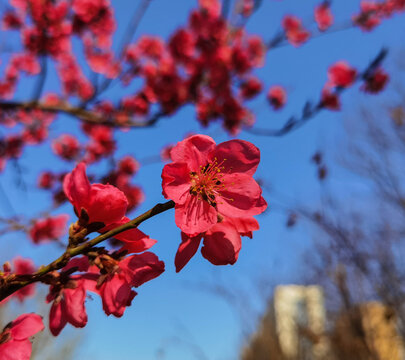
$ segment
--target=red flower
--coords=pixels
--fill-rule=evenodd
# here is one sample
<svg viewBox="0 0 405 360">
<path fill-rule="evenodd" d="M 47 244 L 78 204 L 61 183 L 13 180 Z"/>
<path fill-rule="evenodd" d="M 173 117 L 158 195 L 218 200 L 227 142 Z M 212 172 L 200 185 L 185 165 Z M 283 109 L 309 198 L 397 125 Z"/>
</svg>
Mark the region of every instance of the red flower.
<svg viewBox="0 0 405 360">
<path fill-rule="evenodd" d="M 131 156 L 125 156 L 120 160 L 118 165 L 119 169 L 119 171 L 125 173 L 125 174 L 134 175 L 139 169 L 139 163 Z"/>
<path fill-rule="evenodd" d="M 202 238 L 204 238 L 203 242 L 203 246 L 201 250 L 202 256 L 215 265 L 220 265 L 233 264 L 237 261 L 241 246 L 241 236 L 247 236 L 252 237 L 252 231 L 258 230 L 259 226 L 257 222 L 252 216 L 248 218 L 226 218 L 214 225 L 204 234 L 199 234 L 195 236 L 190 236 L 182 232 L 182 242 L 179 247 L 175 258 L 176 272 L 180 271 L 197 251 Z"/>
<path fill-rule="evenodd" d="M 157 277 L 164 271 L 164 263 L 158 259 L 156 255 L 149 252 L 138 255 L 133 255 L 126 258 L 119 262 L 118 266 L 114 267 L 114 271 L 105 277 L 98 291 L 102 299 L 103 305 L 103 309 L 107 315 L 113 315 L 120 318 L 124 312 L 126 307 L 131 305 L 132 299 L 138 294 L 130 288 L 134 287 L 138 287 L 144 283 Z"/>
<path fill-rule="evenodd" d="M 95 184 L 90 184 L 86 174 L 86 167 L 84 163 L 79 163 L 73 171 L 65 176 L 63 183 L 64 191 L 67 197 L 74 207 L 76 212 L 80 216 L 81 208 L 85 209 L 89 217 L 89 223 L 94 222 L 101 222 L 107 225 L 121 220 L 124 216 L 127 210 L 128 202 L 123 192 L 111 185 Z"/>
<path fill-rule="evenodd" d="M 389 80 L 389 75 L 383 70 L 384 69 L 378 68 L 371 76 L 367 78 L 363 86 L 362 85 L 362 90 L 369 93 L 375 94 L 383 90 Z"/>
<path fill-rule="evenodd" d="M 233 217 L 251 216 L 259 214 L 264 211 L 267 205 L 261 194 L 262 190 L 252 176 L 255 172 L 260 160 L 260 151 L 252 144 L 242 140 L 232 140 L 216 145 L 213 139 L 208 136 L 200 135 L 194 135 L 180 142 L 171 150 L 172 163 L 165 165 L 162 174 L 163 195 L 175 202 L 175 220 L 178 227 L 187 234 L 196 234 L 204 232 L 217 223 L 218 214 Z"/>
<path fill-rule="evenodd" d="M 32 346 L 29 338 L 44 329 L 42 319 L 39 315 L 31 313 L 33 314 L 23 314 L 6 326 L 2 333 L 0 335 L 0 358 L 6 360 L 29 360 L 31 356 Z"/>
<path fill-rule="evenodd" d="M 58 286 L 51 286 L 50 291 L 47 297 L 47 302 L 53 301 L 50 311 L 49 318 L 49 326 L 51 333 L 55 336 L 57 336 L 68 322 L 75 327 L 83 328 L 87 323 L 87 316 L 85 306 L 84 304 L 86 299 L 86 290 L 84 286 L 84 282 L 81 280 L 70 280 L 67 284 Z"/>
<path fill-rule="evenodd" d="M 124 245 L 121 250 L 126 250 L 130 253 L 139 253 L 147 250 L 151 248 L 157 241 L 152 239 L 137 228 L 133 228 L 120 233 L 114 236 L 118 240 L 123 241 Z M 124 224 L 130 221 L 130 219 L 124 216 L 119 222 L 115 222 L 101 229 L 100 232 L 104 233 L 115 228 Z"/>
<path fill-rule="evenodd" d="M 55 180 L 53 173 L 47 171 L 42 173 L 41 173 L 38 179 L 38 187 L 44 189 L 49 189 L 53 187 Z"/>
<path fill-rule="evenodd" d="M 35 221 L 29 232 L 30 236 L 34 243 L 38 243 L 46 241 L 56 240 L 65 234 L 67 219 L 68 221 L 69 215 L 64 214 L 57 216 L 48 218 Z"/>
<path fill-rule="evenodd" d="M 80 149 L 80 144 L 78 140 L 74 136 L 67 134 L 62 134 L 59 138 L 54 140 L 52 144 L 52 148 L 55 153 L 56 154 L 66 160 L 74 160 L 79 155 Z"/>
<path fill-rule="evenodd" d="M 341 106 L 340 101 L 338 95 L 332 92 L 329 88 L 325 87 L 322 91 L 321 100 L 321 106 L 334 111 L 340 110 Z"/>
<path fill-rule="evenodd" d="M 348 87 L 352 85 L 356 79 L 357 73 L 356 69 L 351 67 L 344 61 L 340 61 L 329 67 L 328 71 L 329 85 L 333 87 Z"/>
<path fill-rule="evenodd" d="M 321 3 L 320 5 L 316 6 L 314 14 L 316 22 L 320 31 L 325 31 L 332 25 L 333 21 L 333 16 L 330 9 L 330 5 L 327 3 Z"/>
<path fill-rule="evenodd" d="M 285 105 L 287 97 L 286 91 L 280 86 L 274 86 L 269 89 L 268 95 L 267 93 L 267 98 L 271 105 L 273 106 L 274 110 L 278 110 L 282 108 Z"/>
<path fill-rule="evenodd" d="M 258 78 L 254 77 L 250 77 L 245 81 L 241 84 L 240 89 L 241 87 L 241 95 L 246 99 L 250 99 L 254 97 L 259 94 L 262 89 L 262 84 Z"/>
<path fill-rule="evenodd" d="M 294 16 L 288 15 L 283 18 L 282 25 L 285 31 L 286 36 L 289 42 L 293 45 L 297 47 L 301 45 L 309 39 L 310 33 L 302 27 L 301 20 Z"/>
</svg>

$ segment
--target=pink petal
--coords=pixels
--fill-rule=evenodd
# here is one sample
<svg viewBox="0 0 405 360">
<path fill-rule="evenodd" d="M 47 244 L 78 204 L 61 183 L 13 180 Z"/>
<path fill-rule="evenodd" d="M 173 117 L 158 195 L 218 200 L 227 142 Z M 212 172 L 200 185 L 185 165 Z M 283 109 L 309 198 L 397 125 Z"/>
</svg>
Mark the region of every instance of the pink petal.
<svg viewBox="0 0 405 360">
<path fill-rule="evenodd" d="M 67 320 L 64 311 L 63 311 L 61 302 L 56 302 L 56 301 L 52 304 L 49 317 L 49 326 L 51 333 L 55 336 L 57 336 L 65 326 L 67 324 Z"/>
<path fill-rule="evenodd" d="M 135 255 L 128 257 L 121 261 L 120 266 L 126 279 L 130 285 L 137 287 L 148 281 L 152 280 L 161 274 L 165 270 L 165 266 L 164 262 L 159 260 L 157 256 L 153 253 L 149 252 L 144 253 L 139 255 Z"/>
<path fill-rule="evenodd" d="M 87 177 L 86 172 L 86 167 L 83 162 L 79 163 L 73 171 L 65 176 L 63 183 L 63 187 L 65 194 L 71 203 L 75 206 L 79 212 L 81 208 L 77 208 L 76 204 L 82 204 L 86 202 L 89 196 L 90 190 L 90 184 Z"/>
<path fill-rule="evenodd" d="M 197 172 L 201 166 L 205 166 L 208 161 L 208 155 L 215 147 L 215 141 L 211 137 L 204 135 L 194 135 L 178 143 L 172 149 L 170 154 L 173 161 L 174 162 L 184 163 L 188 165 L 189 169 Z"/>
<path fill-rule="evenodd" d="M 267 205 L 261 195 L 262 191 L 260 187 L 254 179 L 250 175 L 239 173 L 233 173 L 235 174 L 230 174 L 224 177 L 223 183 L 225 190 L 221 191 L 220 196 L 216 200 L 219 213 L 229 217 L 243 217 L 257 215 L 261 213 L 266 209 Z"/>
<path fill-rule="evenodd" d="M 121 317 L 125 310 L 126 306 L 129 306 L 136 294 L 136 292 L 132 291 L 130 286 L 125 279 L 125 278 L 115 273 L 112 278 L 104 282 L 100 290 L 101 295 L 103 304 L 103 309 L 107 315 L 113 315 L 117 317 Z"/>
<path fill-rule="evenodd" d="M 205 235 L 201 252 L 203 257 L 215 265 L 220 265 L 233 264 L 237 261 L 241 246 L 241 238 L 235 227 L 230 222 L 224 221 L 213 226 Z"/>
<path fill-rule="evenodd" d="M 14 341 L 13 339 L 5 343 L 0 344 L 0 360 L 29 360 L 31 356 L 32 348 L 31 342 L 28 340 L 18 341 Z"/>
<path fill-rule="evenodd" d="M 42 319 L 42 317 L 36 314 L 30 313 L 32 314 L 24 314 L 20 316 L 12 322 L 11 333 L 14 340 L 24 340 L 34 335 L 38 332 L 44 330 L 44 325 Z"/>
<path fill-rule="evenodd" d="M 246 217 L 244 218 L 227 218 L 227 219 L 236 229 L 241 236 L 247 236 L 252 237 L 252 231 L 255 231 L 259 229 L 259 224 L 257 220 L 252 217 Z"/>
<path fill-rule="evenodd" d="M 155 244 L 157 243 L 157 240 L 152 239 L 147 235 L 138 229 L 134 228 L 115 235 L 115 238 L 125 243 L 122 249 L 126 250 L 130 253 L 139 253 L 149 249 Z M 120 221 L 110 224 L 104 227 L 99 232 L 104 233 L 126 223 L 131 220 L 127 217 L 123 217 Z"/>
<path fill-rule="evenodd" d="M 182 232 L 181 235 L 182 241 L 178 249 L 175 258 L 176 273 L 182 270 L 182 269 L 189 261 L 195 254 L 200 244 L 202 237 L 201 233 L 196 236 L 190 236 Z"/>
<path fill-rule="evenodd" d="M 76 327 L 83 328 L 87 323 L 87 316 L 85 308 L 86 291 L 81 285 L 74 289 L 63 289 L 64 296 L 64 300 L 62 304 L 64 308 L 64 312 L 66 315 L 67 321 Z"/>
<path fill-rule="evenodd" d="M 162 173 L 162 192 L 165 197 L 172 200 L 177 204 L 182 204 L 186 201 L 191 185 L 190 169 L 186 163 L 172 163 L 164 166 Z"/>
<path fill-rule="evenodd" d="M 249 142 L 241 140 L 232 140 L 220 143 L 210 155 L 211 162 L 215 159 L 220 164 L 225 167 L 224 171 L 228 173 L 244 173 L 250 175 L 254 174 L 260 161 L 260 152 L 258 148 Z"/>
<path fill-rule="evenodd" d="M 128 201 L 124 193 L 117 188 L 111 185 L 93 184 L 91 187 L 91 191 L 89 195 L 89 203 L 82 205 L 87 211 L 90 218 L 90 222 L 101 222 L 107 224 L 119 221 L 125 215 L 128 205 Z"/>
<path fill-rule="evenodd" d="M 202 200 L 197 199 L 197 196 L 189 195 L 186 202 L 182 205 L 175 205 L 175 221 L 177 226 L 184 232 L 191 235 L 201 233 L 206 231 L 213 225 L 217 222 L 217 210 L 207 202 Z"/>
</svg>

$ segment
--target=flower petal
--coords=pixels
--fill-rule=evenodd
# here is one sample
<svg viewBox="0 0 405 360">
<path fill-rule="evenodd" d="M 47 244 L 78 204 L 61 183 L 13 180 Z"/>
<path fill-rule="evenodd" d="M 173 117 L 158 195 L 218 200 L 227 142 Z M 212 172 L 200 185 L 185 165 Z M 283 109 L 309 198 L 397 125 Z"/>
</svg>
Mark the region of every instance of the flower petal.
<svg viewBox="0 0 405 360">
<path fill-rule="evenodd" d="M 42 317 L 33 313 L 28 314 L 24 314 L 18 317 L 12 322 L 11 333 L 13 339 L 18 340 L 24 340 L 34 335 L 38 332 L 44 330 L 44 325 L 42 319 Z"/>
<path fill-rule="evenodd" d="M 202 234 L 198 234 L 197 236 L 190 236 L 182 232 L 181 235 L 182 241 L 177 251 L 175 258 L 175 262 L 176 272 L 182 271 L 182 269 L 196 253 L 200 244 L 202 238 Z"/>
<path fill-rule="evenodd" d="M 149 252 L 144 253 L 139 255 L 135 255 L 125 258 L 120 264 L 120 268 L 122 269 L 127 280 L 130 285 L 137 287 L 148 281 L 152 280 L 161 274 L 165 270 L 165 266 L 164 262 L 159 260 L 157 256 L 153 253 Z"/>
<path fill-rule="evenodd" d="M 255 218 L 251 217 L 245 217 L 243 218 L 227 218 L 227 219 L 236 229 L 241 236 L 247 236 L 251 238 L 252 238 L 252 231 L 254 231 L 259 230 L 259 226 L 258 222 Z"/>
<path fill-rule="evenodd" d="M 14 341 L 13 339 L 7 342 L 0 345 L 0 359 L 5 360 L 29 360 L 31 356 L 32 348 L 31 342 L 28 340 L 18 341 Z"/>
<path fill-rule="evenodd" d="M 229 173 L 244 173 L 250 175 L 254 174 L 260 161 L 260 151 L 256 146 L 249 142 L 241 140 L 231 140 L 219 144 L 210 155 L 210 160 L 213 161 L 214 159 L 226 169 L 223 170 Z"/>
<path fill-rule="evenodd" d="M 182 141 L 177 143 L 172 149 L 170 154 L 173 162 L 186 163 L 191 171 L 198 171 L 201 166 L 205 166 L 208 161 L 208 154 L 215 148 L 216 144 L 214 140 L 210 137 L 205 135 L 195 135 L 189 137 Z"/>
<path fill-rule="evenodd" d="M 64 307 L 64 311 L 66 315 L 67 321 L 74 326 L 80 328 L 84 327 L 87 323 L 87 316 L 84 303 L 86 298 L 86 292 L 83 286 L 79 286 L 74 289 L 64 289 L 64 301 L 62 301 L 62 306 Z"/>
<path fill-rule="evenodd" d="M 240 173 L 228 174 L 223 179 L 223 184 L 225 189 L 220 192 L 220 197 L 216 199 L 219 213 L 229 217 L 243 217 L 257 215 L 263 212 L 266 208 L 267 204 L 261 195 L 262 191 L 258 183 L 249 175 Z"/>
<path fill-rule="evenodd" d="M 199 199 L 195 196 L 191 195 L 188 195 L 187 200 L 183 205 L 175 205 L 175 221 L 177 226 L 184 232 L 191 235 L 201 233 L 206 231 L 213 225 L 217 222 L 217 210 L 207 202 Z"/>
<path fill-rule="evenodd" d="M 237 261 L 239 253 L 241 249 L 241 238 L 235 227 L 228 221 L 224 220 L 224 221 L 215 225 L 205 234 L 203 244 L 201 251 L 203 257 L 215 265 L 222 265 L 233 264 Z"/>
<path fill-rule="evenodd" d="M 49 326 L 51 333 L 55 336 L 57 336 L 65 326 L 67 324 L 67 320 L 65 312 L 63 311 L 61 302 L 57 302 L 55 301 L 52 305 L 50 310 L 49 319 Z"/>
<path fill-rule="evenodd" d="M 162 173 L 162 193 L 165 198 L 171 199 L 177 203 L 180 204 L 184 203 L 186 199 L 190 189 L 191 185 L 190 169 L 186 163 L 172 163 L 164 166 Z"/>
<path fill-rule="evenodd" d="M 113 185 L 92 184 L 88 203 L 82 205 L 87 211 L 90 219 L 89 222 L 101 222 L 105 224 L 108 224 L 119 221 L 125 215 L 128 205 L 128 201 L 124 193 Z"/>
<path fill-rule="evenodd" d="M 65 176 L 63 183 L 63 187 L 65 194 L 69 200 L 75 207 L 77 211 L 81 211 L 76 206 L 76 204 L 82 204 L 86 202 L 89 196 L 90 190 L 90 184 L 86 174 L 86 165 L 82 162 L 80 162 L 73 171 Z"/>
</svg>

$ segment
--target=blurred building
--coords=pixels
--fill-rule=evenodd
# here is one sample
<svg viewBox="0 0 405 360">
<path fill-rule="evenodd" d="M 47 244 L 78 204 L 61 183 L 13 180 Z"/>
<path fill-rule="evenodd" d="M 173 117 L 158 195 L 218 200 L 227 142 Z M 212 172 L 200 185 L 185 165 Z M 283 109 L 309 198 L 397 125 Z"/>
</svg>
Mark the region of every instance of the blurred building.
<svg viewBox="0 0 405 360">
<path fill-rule="evenodd" d="M 245 360 L 405 360 L 404 341 L 397 327 L 397 318 L 395 314 L 395 310 L 379 302 L 368 302 L 353 306 L 340 312 L 335 318 L 326 318 L 322 287 L 313 286 L 285 285 L 276 287 L 272 300 L 255 333 L 243 350 L 241 358 Z M 325 328 L 328 319 L 329 329 Z"/>
<path fill-rule="evenodd" d="M 306 359 L 311 360 L 324 359 L 328 351 L 328 347 L 327 342 L 323 335 L 325 331 L 325 311 L 323 293 L 321 287 L 315 286 L 286 285 L 276 287 L 274 295 L 274 306 L 276 330 L 281 349 L 283 354 L 286 359 Z"/>
<path fill-rule="evenodd" d="M 363 360 L 401 360 L 405 359 L 403 340 L 397 328 L 397 318 L 393 309 L 379 302 L 367 302 L 356 306 L 340 315 L 336 322 L 334 331 L 331 336 L 335 354 L 340 359 L 350 358 L 356 353 L 356 359 Z"/>
</svg>

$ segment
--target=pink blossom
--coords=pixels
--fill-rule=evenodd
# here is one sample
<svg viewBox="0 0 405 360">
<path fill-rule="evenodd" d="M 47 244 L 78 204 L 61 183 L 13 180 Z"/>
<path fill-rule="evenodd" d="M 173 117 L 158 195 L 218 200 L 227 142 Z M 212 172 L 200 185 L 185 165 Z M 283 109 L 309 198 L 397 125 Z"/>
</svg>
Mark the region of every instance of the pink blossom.
<svg viewBox="0 0 405 360">
<path fill-rule="evenodd" d="M 84 163 L 79 163 L 73 171 L 65 176 L 63 183 L 63 189 L 68 199 L 74 207 L 77 214 L 80 216 L 81 209 L 85 210 L 89 217 L 89 223 L 96 222 L 100 222 L 106 225 L 120 221 L 125 215 L 128 205 L 128 201 L 122 191 L 112 185 L 92 184 L 91 185 L 86 175 L 86 167 Z"/>
<path fill-rule="evenodd" d="M 226 218 L 216 224 L 203 234 L 199 234 L 195 236 L 190 236 L 182 232 L 182 240 L 175 257 L 176 272 L 180 271 L 194 255 L 198 249 L 202 238 L 203 238 L 203 246 L 201 250 L 202 256 L 215 265 L 220 265 L 233 264 L 237 261 L 241 246 L 241 236 L 247 236 L 252 237 L 252 232 L 259 229 L 258 222 L 252 217 L 246 218 Z"/>
<path fill-rule="evenodd" d="M 347 87 L 351 86 L 354 82 L 356 78 L 357 74 L 357 70 L 351 67 L 346 61 L 340 61 L 329 67 L 328 71 L 328 75 L 329 81 L 328 85 L 334 87 Z"/>
<path fill-rule="evenodd" d="M 233 217 L 239 217 L 257 215 L 264 211 L 267 205 L 261 194 L 262 190 L 252 176 L 255 172 L 260 160 L 260 152 L 253 144 L 242 140 L 232 140 L 216 145 L 213 139 L 204 135 L 194 135 L 180 142 L 171 150 L 172 163 L 165 165 L 162 174 L 163 195 L 175 202 L 175 220 L 178 227 L 184 232 L 191 235 L 204 232 L 217 223 L 218 214 Z"/>
<path fill-rule="evenodd" d="M 34 243 L 40 243 L 40 242 L 56 240 L 65 234 L 66 230 L 66 226 L 69 216 L 65 214 L 60 215 L 46 218 L 35 221 L 29 232 L 30 236 Z"/>
<path fill-rule="evenodd" d="M 44 329 L 42 318 L 39 315 L 31 313 L 33 314 L 23 314 L 7 325 L 0 335 L 0 358 L 3 360 L 29 360 L 31 356 L 32 346 L 29 338 Z"/>
</svg>

